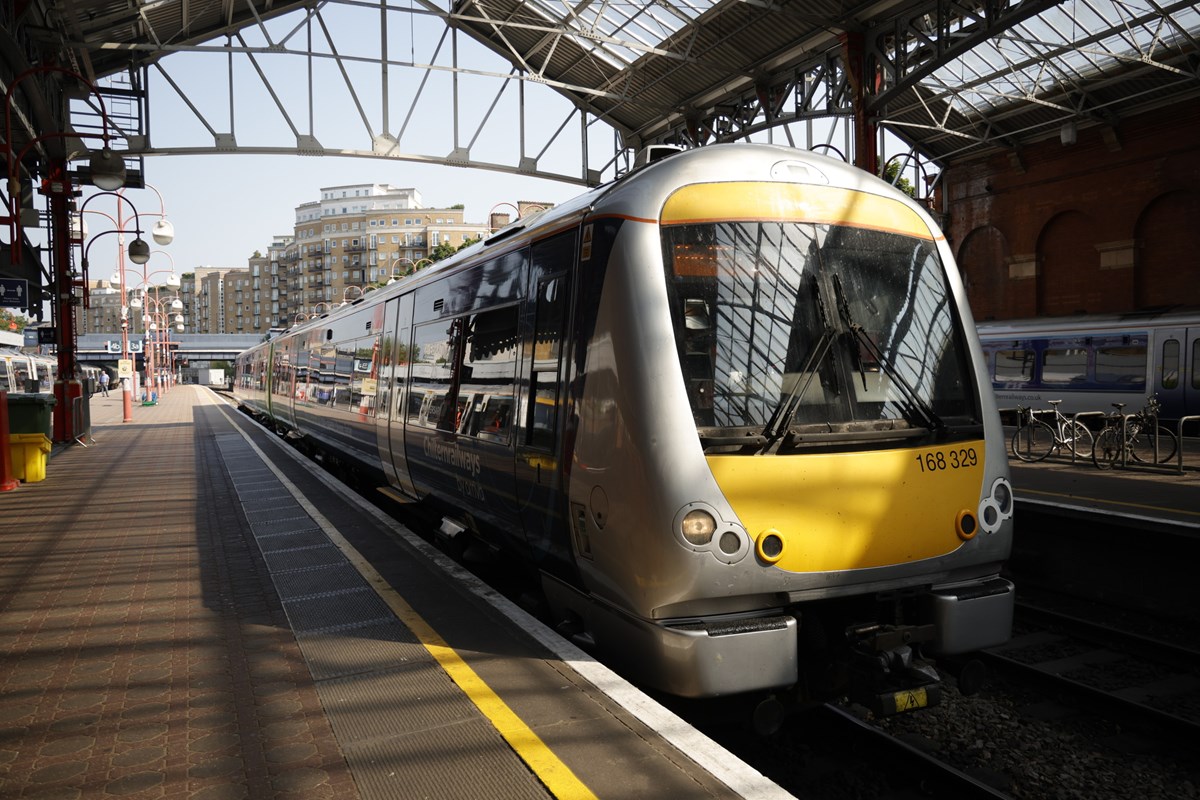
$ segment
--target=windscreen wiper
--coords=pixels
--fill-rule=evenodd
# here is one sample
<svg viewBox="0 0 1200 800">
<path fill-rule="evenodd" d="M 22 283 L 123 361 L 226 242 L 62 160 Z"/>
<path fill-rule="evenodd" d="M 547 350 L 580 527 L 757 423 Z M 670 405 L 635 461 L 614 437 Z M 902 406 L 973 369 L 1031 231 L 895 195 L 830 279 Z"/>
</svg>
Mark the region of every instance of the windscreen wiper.
<svg viewBox="0 0 1200 800">
<path fill-rule="evenodd" d="M 836 333 L 829 320 L 819 289 L 815 281 L 812 284 L 814 297 L 820 314 L 823 330 L 821 335 L 802 368 L 800 375 L 807 375 L 802 388 L 798 379 L 793 381 L 791 389 L 776 408 L 763 430 L 762 435 L 770 442 L 783 433 L 787 426 L 786 422 L 794 413 L 796 407 L 804 395 L 816 374 L 815 367 L 823 361 L 836 339 Z"/>
<path fill-rule="evenodd" d="M 840 317 L 858 343 L 874 358 L 881 371 L 885 372 L 901 389 L 906 402 L 900 404 L 902 412 L 911 419 L 915 417 L 925 427 L 932 431 L 945 430 L 945 423 L 933 409 L 905 379 L 901 373 L 887 360 L 885 354 L 858 323 L 854 320 L 844 293 L 839 275 L 835 274 L 831 277 Z M 852 351 L 863 382 L 864 390 L 867 390 L 866 373 L 858 347 L 853 347 Z"/>
</svg>

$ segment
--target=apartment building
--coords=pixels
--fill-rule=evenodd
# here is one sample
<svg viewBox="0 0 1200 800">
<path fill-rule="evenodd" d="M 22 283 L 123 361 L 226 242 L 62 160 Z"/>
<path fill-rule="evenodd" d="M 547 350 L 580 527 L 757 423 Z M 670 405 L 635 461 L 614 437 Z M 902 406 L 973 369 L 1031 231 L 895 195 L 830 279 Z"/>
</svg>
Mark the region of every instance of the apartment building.
<svg viewBox="0 0 1200 800">
<path fill-rule="evenodd" d="M 356 299 L 366 289 L 413 270 L 443 242 L 455 247 L 488 234 L 488 224 L 464 222 L 464 208 L 423 208 L 420 193 L 414 188 L 397 188 L 387 184 L 355 184 L 321 188 L 321 198 L 296 206 L 296 224 L 292 242 L 282 243 L 277 254 L 282 303 L 279 324 L 286 325 L 300 316 L 323 312 L 342 302 Z"/>
<path fill-rule="evenodd" d="M 344 301 L 352 301 L 372 286 L 377 286 L 424 265 L 441 244 L 457 249 L 463 243 L 484 237 L 497 224 L 465 222 L 463 207 L 425 208 L 418 190 L 373 183 L 322 187 L 319 198 L 295 206 L 295 226 L 292 234 L 275 235 L 263 254 L 260 250 L 248 259 L 245 267 L 198 267 L 182 275 L 180 287 L 165 289 L 182 300 L 185 332 L 218 334 L 257 333 L 288 326 L 305 317 L 325 312 Z M 95 281 L 90 289 L 88 308 L 76 308 L 76 328 L 82 333 L 103 333 L 120 331 L 120 292 L 105 281 Z M 141 330 L 140 312 L 132 327 Z"/>
</svg>

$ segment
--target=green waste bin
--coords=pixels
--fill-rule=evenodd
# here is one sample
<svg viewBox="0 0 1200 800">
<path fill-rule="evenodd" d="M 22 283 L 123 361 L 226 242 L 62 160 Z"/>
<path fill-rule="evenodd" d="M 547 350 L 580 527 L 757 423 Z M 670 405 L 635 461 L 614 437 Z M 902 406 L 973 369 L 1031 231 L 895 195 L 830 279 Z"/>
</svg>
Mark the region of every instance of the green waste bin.
<svg viewBox="0 0 1200 800">
<path fill-rule="evenodd" d="M 52 394 L 12 393 L 8 395 L 9 428 L 11 434 L 44 434 L 48 439 L 52 437 L 52 411 L 57 399 Z"/>
</svg>

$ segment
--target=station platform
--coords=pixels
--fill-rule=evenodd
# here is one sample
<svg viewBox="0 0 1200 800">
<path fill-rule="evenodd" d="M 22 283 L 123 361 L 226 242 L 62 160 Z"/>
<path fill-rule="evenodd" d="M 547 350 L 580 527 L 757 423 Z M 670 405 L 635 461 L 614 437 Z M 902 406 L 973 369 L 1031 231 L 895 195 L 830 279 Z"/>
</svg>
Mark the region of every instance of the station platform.
<svg viewBox="0 0 1200 800">
<path fill-rule="evenodd" d="M 1164 465 L 1137 465 L 1109 470 L 1098 470 L 1089 458 L 1080 457 L 1073 463 L 1069 456 L 1053 455 L 1042 462 L 1026 463 L 1009 456 L 1015 498 L 1018 505 L 1051 506 L 1057 509 L 1125 520 L 1133 524 L 1168 525 L 1200 532 L 1200 440 L 1189 438 L 1184 441 L 1184 470 L 1180 474 L 1174 462 Z"/>
<path fill-rule="evenodd" d="M 92 440 L 52 451 L 44 479 L 0 494 L 0 797 L 250 798 L 776 798 L 788 794 L 466 573 L 411 533 L 297 455 L 207 388 L 177 385 L 152 406 L 133 405 L 133 421 L 124 424 L 120 392 L 91 400 Z"/>
</svg>

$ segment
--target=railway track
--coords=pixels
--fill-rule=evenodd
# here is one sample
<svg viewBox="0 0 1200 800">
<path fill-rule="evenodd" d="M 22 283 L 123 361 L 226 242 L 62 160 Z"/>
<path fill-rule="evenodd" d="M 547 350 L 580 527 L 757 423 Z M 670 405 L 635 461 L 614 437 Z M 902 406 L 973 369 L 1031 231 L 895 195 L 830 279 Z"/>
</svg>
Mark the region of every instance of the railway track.
<svg viewBox="0 0 1200 800">
<path fill-rule="evenodd" d="M 1043 691 L 1050 691 L 1111 717 L 1119 714 L 1123 722 L 1179 740 L 1200 743 L 1200 650 L 1062 612 L 1019 602 L 1017 612 L 1018 629 L 1010 643 L 986 650 L 981 655 L 992 666 L 1022 680 L 1036 682 Z"/>
<path fill-rule="evenodd" d="M 809 727 L 809 737 L 818 736 L 826 747 L 831 747 L 837 759 L 842 760 L 863 779 L 867 775 L 880 784 L 881 793 L 861 796 L 930 798 L 934 800 L 1002 800 L 1010 796 L 932 756 L 837 706 L 824 705 L 810 710 L 799 719 L 798 723 Z M 799 797 L 817 797 L 802 786 L 784 786 Z"/>
<path fill-rule="evenodd" d="M 915 745 L 844 708 L 833 704 L 813 705 L 789 715 L 783 727 L 773 734 L 761 736 L 748 733 L 745 714 L 737 715 L 735 703 L 718 712 L 713 704 L 664 698 L 664 704 L 710 738 L 794 796 L 808 800 L 844 800 L 848 798 L 924 798 L 928 800 L 1008 800 L 1010 795 Z"/>
</svg>

